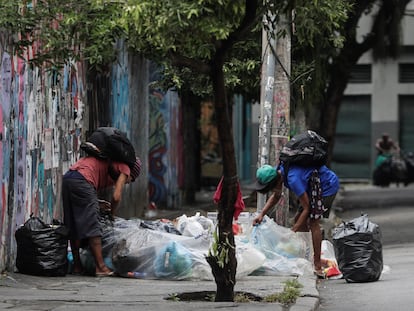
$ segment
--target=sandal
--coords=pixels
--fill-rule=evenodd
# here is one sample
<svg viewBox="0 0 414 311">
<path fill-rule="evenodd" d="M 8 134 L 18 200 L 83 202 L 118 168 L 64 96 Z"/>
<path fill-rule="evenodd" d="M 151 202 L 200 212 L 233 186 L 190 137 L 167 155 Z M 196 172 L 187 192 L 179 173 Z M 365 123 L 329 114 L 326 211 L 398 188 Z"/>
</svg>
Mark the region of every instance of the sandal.
<svg viewBox="0 0 414 311">
<path fill-rule="evenodd" d="M 318 279 L 326 279 L 326 274 L 321 270 L 315 270 L 314 273 L 316 275 Z"/>
<path fill-rule="evenodd" d="M 106 277 L 113 276 L 115 275 L 113 271 L 110 271 L 106 272 L 96 272 L 95 275 L 97 277 Z"/>
</svg>

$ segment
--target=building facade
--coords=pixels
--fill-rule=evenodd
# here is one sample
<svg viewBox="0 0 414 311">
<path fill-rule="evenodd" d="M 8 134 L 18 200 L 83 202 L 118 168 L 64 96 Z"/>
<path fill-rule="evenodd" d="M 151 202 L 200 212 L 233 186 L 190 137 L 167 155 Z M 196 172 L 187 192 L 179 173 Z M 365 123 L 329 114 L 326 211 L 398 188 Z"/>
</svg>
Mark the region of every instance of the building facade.
<svg viewBox="0 0 414 311">
<path fill-rule="evenodd" d="M 359 61 L 352 74 L 351 80 L 347 87 L 339 114 L 332 166 L 342 179 L 352 179 L 371 180 L 376 157 L 375 142 L 385 131 L 400 145 L 402 152 L 414 152 L 414 124 L 411 120 L 414 110 L 414 36 L 411 30 L 414 28 L 414 0 L 407 5 L 406 14 L 402 22 L 402 32 L 401 37 L 402 47 L 400 57 L 396 59 L 389 59 L 375 63 L 370 52 L 366 53 Z M 366 16 L 361 21 L 358 35 L 362 37 L 371 26 L 372 17 Z"/>
</svg>

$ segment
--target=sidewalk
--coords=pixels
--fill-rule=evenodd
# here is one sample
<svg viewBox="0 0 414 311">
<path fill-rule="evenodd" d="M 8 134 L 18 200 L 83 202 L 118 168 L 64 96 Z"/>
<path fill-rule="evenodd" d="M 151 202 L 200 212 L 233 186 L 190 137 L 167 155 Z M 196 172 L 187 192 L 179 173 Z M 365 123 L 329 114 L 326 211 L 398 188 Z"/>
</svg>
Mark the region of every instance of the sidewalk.
<svg viewBox="0 0 414 311">
<path fill-rule="evenodd" d="M 214 281 L 176 281 L 133 279 L 117 277 L 109 277 L 101 278 L 84 276 L 46 277 L 40 277 L 14 273 L 2 274 L 0 281 L 0 310 L 29 311 L 62 311 L 88 311 L 97 310 L 101 311 L 158 310 L 180 311 L 191 310 L 214 310 L 224 308 L 231 308 L 239 310 L 280 310 L 303 311 L 317 310 L 319 305 L 319 294 L 316 288 L 314 277 L 299 277 L 297 281 L 304 286 L 301 290 L 301 297 L 288 309 L 278 303 L 258 302 L 232 302 L 176 301 L 168 298 L 180 293 L 207 292 L 215 293 L 216 287 Z M 236 281 L 235 293 L 240 291 L 250 293 L 262 297 L 283 291 L 283 282 L 295 278 L 290 276 L 249 276 Z"/>
<path fill-rule="evenodd" d="M 165 298 L 172 298 L 179 294 L 188 293 L 204 292 L 214 295 L 216 290 L 216 285 L 214 281 L 195 280 L 176 281 L 145 279 L 134 279 L 118 277 L 109 277 L 101 278 L 86 276 L 78 276 L 68 275 L 64 277 L 40 277 L 8 272 L 0 276 L 0 310 L 26 311 L 30 310 L 71 311 L 85 310 L 113 311 L 120 310 L 124 311 L 133 310 L 167 310 L 171 311 L 180 310 L 213 310 L 230 307 L 239 310 L 274 310 L 309 311 L 318 310 L 319 304 L 319 293 L 316 286 L 318 281 L 314 275 L 298 276 L 298 281 L 304 287 L 300 289 L 301 294 L 294 305 L 287 308 L 278 303 L 264 302 L 215 302 L 195 300 L 180 301 Z M 235 295 L 239 292 L 247 293 L 264 298 L 272 294 L 282 293 L 285 281 L 295 279 L 295 276 L 248 276 L 241 279 L 236 280 Z M 198 212 L 204 214 L 208 211 L 215 211 L 216 208 L 212 200 L 214 191 L 202 191 L 197 194 L 197 202 L 192 206 L 184 206 L 179 210 L 157 210 L 153 218 L 158 219 L 162 218 L 173 219 L 184 214 L 190 216 Z M 246 210 L 253 212 L 254 208 L 251 203 L 255 198 L 249 197 L 246 201 Z M 247 197 L 251 195 L 250 188 L 242 193 Z"/>
</svg>

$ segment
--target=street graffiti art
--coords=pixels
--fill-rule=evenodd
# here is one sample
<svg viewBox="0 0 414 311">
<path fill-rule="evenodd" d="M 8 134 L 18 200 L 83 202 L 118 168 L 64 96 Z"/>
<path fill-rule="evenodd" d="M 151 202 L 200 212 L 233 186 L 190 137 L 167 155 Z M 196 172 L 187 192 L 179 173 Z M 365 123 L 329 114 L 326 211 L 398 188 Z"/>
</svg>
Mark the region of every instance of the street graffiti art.
<svg viewBox="0 0 414 311">
<path fill-rule="evenodd" d="M 1 107 L 0 116 L 2 123 L 0 129 L 0 160 L 2 164 L 0 168 L 1 183 L 0 202 L 0 271 L 6 266 L 12 266 L 16 251 L 14 236 L 16 229 L 26 221 L 31 214 L 41 218 L 47 223 L 51 223 L 53 219 L 62 220 L 62 213 L 59 201 L 61 179 L 63 170 L 67 169 L 80 155 L 79 150 L 83 113 L 82 101 L 83 93 L 83 81 L 79 77 L 78 72 L 83 72 L 83 64 L 75 62 L 67 65 L 62 71 L 48 71 L 27 65 L 24 59 L 16 56 L 12 56 L 4 51 L 0 51 L 1 58 L 0 71 L 0 103 Z"/>
</svg>

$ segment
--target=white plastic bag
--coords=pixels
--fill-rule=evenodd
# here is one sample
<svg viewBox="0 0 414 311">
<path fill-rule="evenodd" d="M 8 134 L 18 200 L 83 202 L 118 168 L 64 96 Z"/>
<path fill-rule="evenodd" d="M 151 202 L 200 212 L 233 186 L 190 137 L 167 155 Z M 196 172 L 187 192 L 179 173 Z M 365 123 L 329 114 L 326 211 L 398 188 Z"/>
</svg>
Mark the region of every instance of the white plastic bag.
<svg viewBox="0 0 414 311">
<path fill-rule="evenodd" d="M 273 258 L 277 254 L 289 258 L 303 258 L 308 260 L 312 258 L 312 248 L 310 232 L 306 232 L 296 233 L 288 228 L 279 225 L 267 216 L 265 216 L 260 224 L 254 227 L 251 233 L 250 238 L 251 243 L 265 254 L 267 258 Z"/>
<path fill-rule="evenodd" d="M 326 240 L 322 240 L 321 247 L 321 258 L 322 264 L 325 274 L 327 278 L 335 279 L 339 279 L 342 278 L 342 274 L 339 269 L 337 261 L 335 256 L 334 247 L 332 243 L 330 241 Z"/>
</svg>

